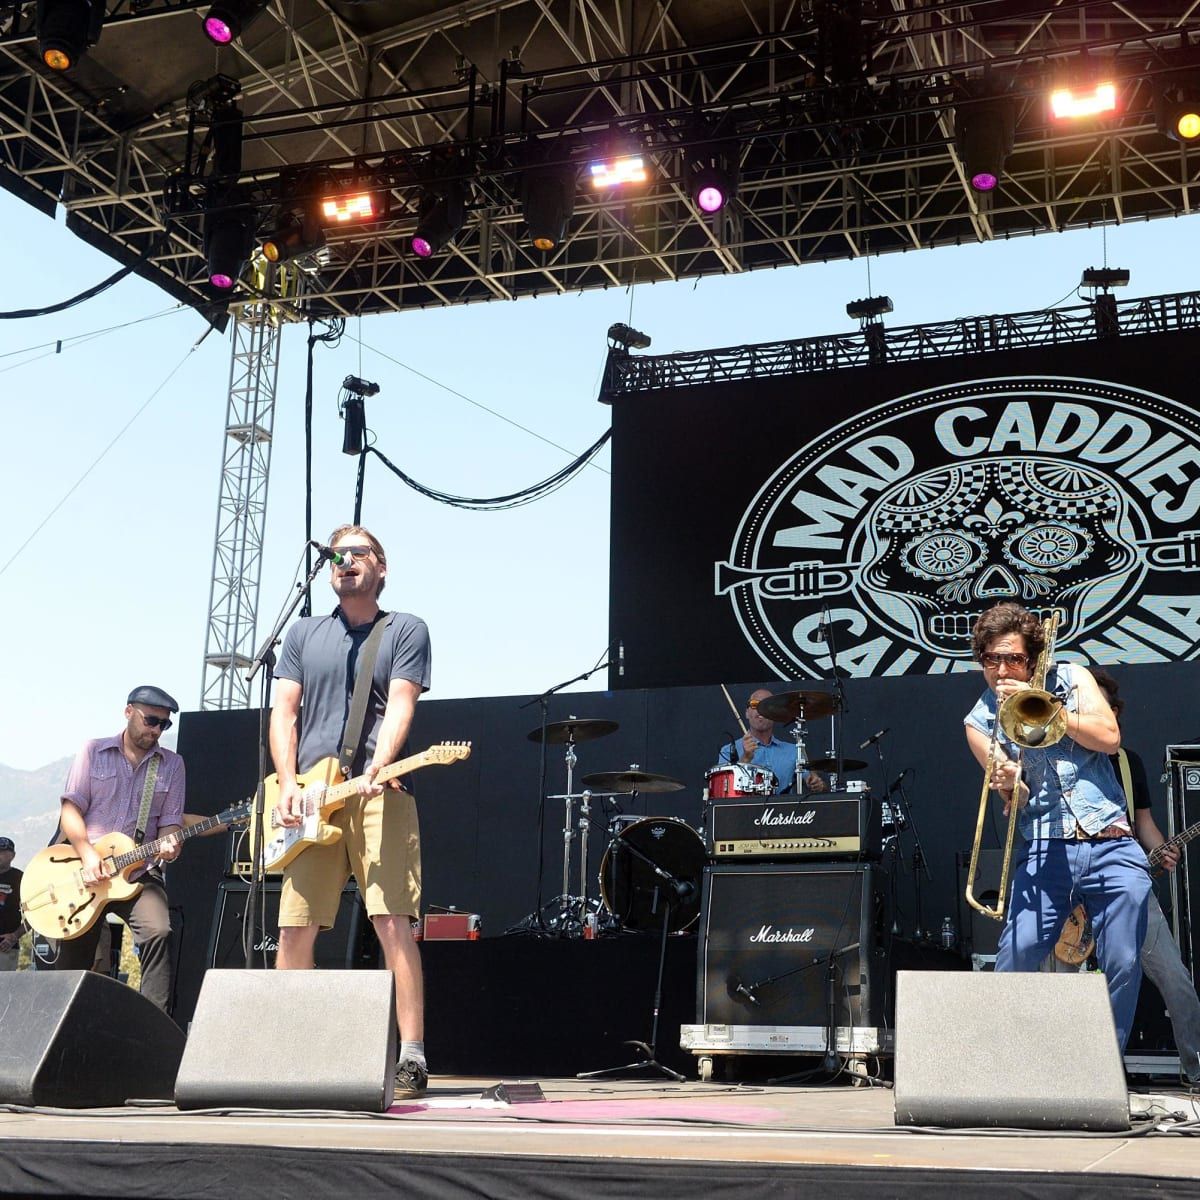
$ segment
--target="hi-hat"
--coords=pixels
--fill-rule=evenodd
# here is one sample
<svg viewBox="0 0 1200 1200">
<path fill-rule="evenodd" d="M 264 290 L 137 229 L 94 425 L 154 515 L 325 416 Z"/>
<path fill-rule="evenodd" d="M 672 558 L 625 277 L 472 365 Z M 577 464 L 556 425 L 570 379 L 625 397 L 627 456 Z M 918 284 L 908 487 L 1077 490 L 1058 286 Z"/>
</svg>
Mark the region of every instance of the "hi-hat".
<svg viewBox="0 0 1200 1200">
<path fill-rule="evenodd" d="M 593 773 L 583 777 L 582 783 L 591 790 L 605 792 L 641 792 L 650 793 L 669 792 L 681 790 L 685 787 L 685 783 L 666 776 L 631 769 L 626 771 Z"/>
<path fill-rule="evenodd" d="M 546 724 L 544 741 L 548 744 L 565 744 L 569 742 L 577 743 L 596 739 L 615 732 L 619 727 L 618 722 L 595 719 L 571 719 Z M 531 742 L 543 742 L 543 729 L 539 726 L 526 735 Z"/>
<path fill-rule="evenodd" d="M 838 769 L 838 758 L 826 756 L 809 760 L 806 765 L 810 768 L 824 770 Z M 841 762 L 841 769 L 846 772 L 857 772 L 865 769 L 868 764 L 863 760 L 852 758 L 843 758 Z"/>
<path fill-rule="evenodd" d="M 762 716 L 776 723 L 792 722 L 798 719 L 816 719 L 832 715 L 839 707 L 838 697 L 834 693 L 810 691 L 792 691 L 765 697 L 752 704 Z"/>
</svg>

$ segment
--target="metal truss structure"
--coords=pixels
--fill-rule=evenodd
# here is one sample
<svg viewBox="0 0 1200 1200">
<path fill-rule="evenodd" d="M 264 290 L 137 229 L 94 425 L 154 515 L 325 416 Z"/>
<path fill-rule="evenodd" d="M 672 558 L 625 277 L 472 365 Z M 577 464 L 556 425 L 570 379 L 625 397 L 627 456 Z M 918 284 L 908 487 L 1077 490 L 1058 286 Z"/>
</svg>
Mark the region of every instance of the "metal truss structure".
<svg viewBox="0 0 1200 1200">
<path fill-rule="evenodd" d="M 1192 78 L 1200 15 L 1198 0 L 975 0 L 741 0 L 460 0 L 273 0 L 237 44 L 218 53 L 200 35 L 198 0 L 110 0 L 101 39 L 68 76 L 52 75 L 36 56 L 33 0 L 0 3 L 0 184 L 47 211 L 63 204 L 71 230 L 192 304 L 211 307 L 203 250 L 202 219 L 233 188 L 267 230 L 279 199 L 302 178 L 368 181 L 390 197 L 390 215 L 376 224 L 328 231 L 326 248 L 307 261 L 306 315 L 389 311 L 741 271 L 1192 212 L 1199 154 L 1159 132 L 1154 108 L 1166 84 Z M 524 180 L 547 164 L 582 169 L 592 157 L 623 148 L 646 155 L 652 176 L 643 188 L 617 197 L 578 188 L 566 237 L 550 252 L 531 248 L 521 211 Z M 955 136 L 966 113 L 998 96 L 1012 109 L 1015 140 L 996 192 L 973 192 Z M 214 177 L 204 113 L 187 103 L 188 88 L 218 71 L 237 81 L 245 121 L 241 171 Z M 451 245 L 428 261 L 407 253 L 422 193 L 454 176 L 467 187 L 466 222 Z M 1118 85 L 1116 114 L 1064 125 L 1049 119 L 1045 96 L 1056 80 L 1089 80 L 1102 71 Z M 686 189 L 689 166 L 715 153 L 737 168 L 737 198 L 714 216 L 698 213 Z"/>
<path fill-rule="evenodd" d="M 226 445 L 221 474 L 201 699 L 201 709 L 225 709 L 250 706 L 250 683 L 246 675 L 255 651 L 256 625 L 282 325 L 276 305 L 256 302 L 237 306 L 232 329 L 233 346 L 225 431 Z"/>
<path fill-rule="evenodd" d="M 1106 292 L 1090 304 L 1017 314 L 978 316 L 938 323 L 886 329 L 881 322 L 864 322 L 859 332 L 664 356 L 635 356 L 618 347 L 610 348 L 599 397 L 606 402 L 645 391 L 839 370 L 843 368 L 933 359 L 1064 344 L 1109 337 L 1200 329 L 1200 293 L 1193 292 L 1119 302 Z"/>
</svg>

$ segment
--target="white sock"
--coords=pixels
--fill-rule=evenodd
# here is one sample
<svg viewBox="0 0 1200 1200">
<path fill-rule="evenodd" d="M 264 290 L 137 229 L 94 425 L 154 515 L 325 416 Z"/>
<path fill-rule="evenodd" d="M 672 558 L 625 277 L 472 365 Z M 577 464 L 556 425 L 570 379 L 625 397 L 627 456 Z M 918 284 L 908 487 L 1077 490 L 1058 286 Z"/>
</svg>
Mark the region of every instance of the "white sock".
<svg viewBox="0 0 1200 1200">
<path fill-rule="evenodd" d="M 399 1055 L 399 1062 L 411 1061 L 427 1069 L 424 1041 L 414 1041 L 402 1040 Z"/>
</svg>

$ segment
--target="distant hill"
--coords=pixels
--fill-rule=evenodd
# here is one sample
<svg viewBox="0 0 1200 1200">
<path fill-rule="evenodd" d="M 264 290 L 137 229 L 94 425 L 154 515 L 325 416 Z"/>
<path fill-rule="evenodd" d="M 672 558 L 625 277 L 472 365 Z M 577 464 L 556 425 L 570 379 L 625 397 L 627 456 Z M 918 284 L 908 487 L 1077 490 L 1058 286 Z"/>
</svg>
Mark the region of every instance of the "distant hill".
<svg viewBox="0 0 1200 1200">
<path fill-rule="evenodd" d="M 34 770 L 26 771 L 0 765 L 0 835 L 12 837 L 17 847 L 14 865 L 21 867 L 49 841 L 57 826 L 60 796 L 72 761 L 70 756 Z"/>
</svg>

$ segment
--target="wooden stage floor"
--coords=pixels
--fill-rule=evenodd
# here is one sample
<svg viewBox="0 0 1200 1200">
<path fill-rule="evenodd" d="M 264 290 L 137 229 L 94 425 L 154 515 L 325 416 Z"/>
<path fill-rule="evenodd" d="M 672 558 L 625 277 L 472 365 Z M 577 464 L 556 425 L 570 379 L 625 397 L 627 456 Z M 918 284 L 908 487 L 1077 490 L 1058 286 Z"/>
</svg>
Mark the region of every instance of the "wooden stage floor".
<svg viewBox="0 0 1200 1200">
<path fill-rule="evenodd" d="M 196 1198 L 256 1195 L 301 1198 L 379 1196 L 400 1192 L 407 1197 L 620 1197 L 777 1196 L 896 1197 L 965 1196 L 1200 1196 L 1200 1103 L 1175 1089 L 1132 1094 L 1135 1129 L 1127 1135 L 897 1129 L 887 1087 L 815 1087 L 542 1079 L 541 1102 L 509 1104 L 481 1098 L 493 1079 L 438 1078 L 422 1101 L 396 1104 L 386 1114 L 238 1111 L 182 1113 L 167 1104 L 98 1110 L 0 1110 L 0 1194 Z"/>
</svg>

